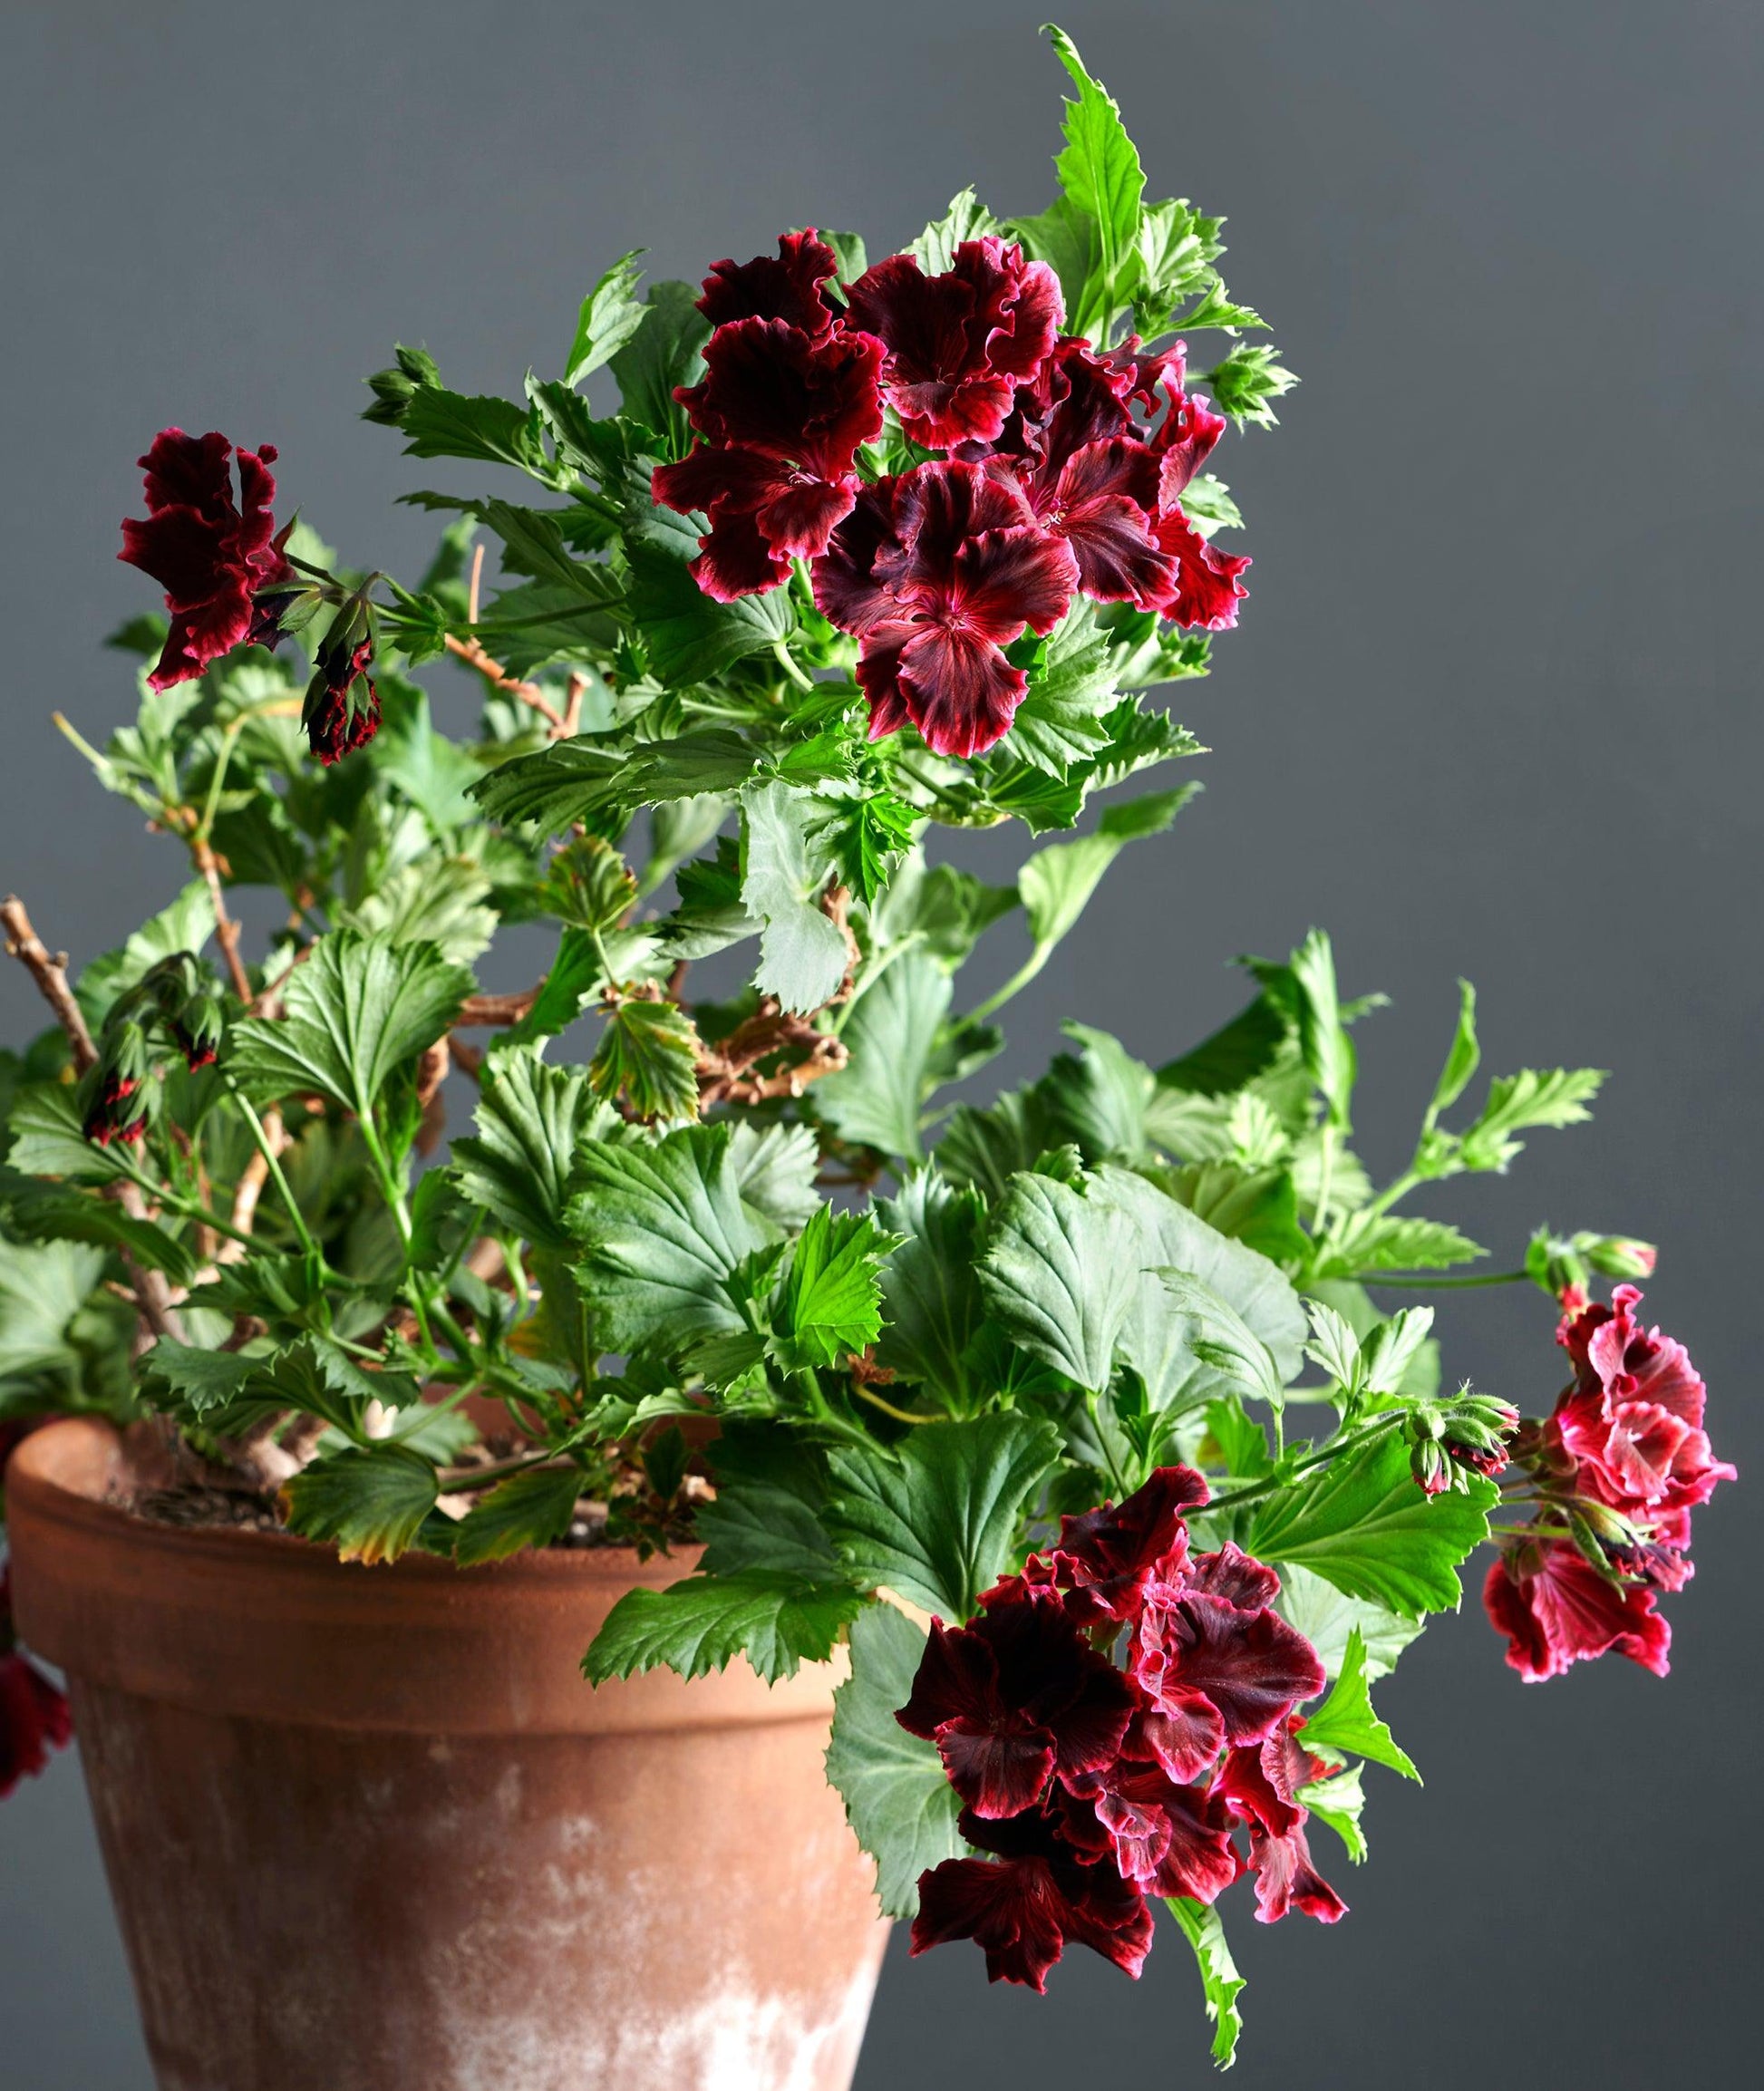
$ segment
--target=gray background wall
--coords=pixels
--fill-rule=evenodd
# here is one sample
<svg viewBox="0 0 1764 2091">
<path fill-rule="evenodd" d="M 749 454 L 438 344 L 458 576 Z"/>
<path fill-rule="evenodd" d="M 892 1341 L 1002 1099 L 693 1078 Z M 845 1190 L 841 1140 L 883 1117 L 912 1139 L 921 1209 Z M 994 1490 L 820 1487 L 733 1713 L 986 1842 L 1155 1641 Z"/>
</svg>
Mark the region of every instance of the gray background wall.
<svg viewBox="0 0 1764 2091">
<path fill-rule="evenodd" d="M 1285 949 L 1314 920 L 1333 929 L 1346 984 L 1395 998 L 1362 1034 L 1362 1146 L 1381 1169 L 1399 1165 L 1449 1031 L 1458 973 L 1478 980 L 1490 1068 L 1589 1060 L 1615 1070 L 1595 1129 L 1538 1137 L 1516 1174 L 1439 1204 L 1509 1261 L 1535 1222 L 1617 1226 L 1667 1244 L 1649 1307 L 1689 1341 L 1712 1387 L 1717 1443 L 1757 1476 L 1764 1446 L 1752 1380 L 1759 1142 L 1757 652 L 1761 24 L 1754 5 L 1622 0 L 1261 0 L 1139 7 L 1064 0 L 1064 21 L 1124 105 L 1154 183 L 1231 213 L 1233 287 L 1268 312 L 1304 380 L 1278 434 L 1230 441 L 1220 463 L 1249 513 L 1254 595 L 1214 677 L 1178 707 L 1213 746 L 1205 799 L 1119 871 L 1108 901 L 1013 1012 L 1012 1078 L 1039 1066 L 1071 1012 L 1159 1060 L 1236 1007 L 1232 953 Z M 387 505 L 415 469 L 353 417 L 394 337 L 426 340 L 456 385 L 502 389 L 560 363 L 581 288 L 639 239 L 663 275 L 756 251 L 807 216 L 896 244 L 970 179 L 1003 210 L 1045 200 L 1061 82 L 1027 0 L 717 5 L 6 5 L 0 94 L 7 650 L 0 886 L 22 890 L 48 939 L 88 954 L 116 942 L 178 876 L 164 847 L 93 792 L 47 718 L 58 705 L 100 739 L 126 706 L 126 672 L 95 640 L 150 593 L 113 555 L 145 440 L 167 421 L 280 444 L 284 490 L 347 553 L 410 572 L 422 558 L 422 520 Z M 1745 1486 L 1702 1515 L 1697 1583 L 1676 1602 L 1671 1682 L 1614 1661 L 1525 1689 L 1475 1608 L 1433 1630 L 1382 1691 L 1382 1709 L 1428 1776 L 1424 1793 L 1373 1772 L 1370 1865 L 1342 1883 L 1354 1909 L 1342 1926 L 1234 1927 L 1250 1991 L 1241 2086 L 1740 2082 L 1742 1991 L 1759 1941 L 1757 1512 Z M 1036 2077 L 1197 2083 L 1207 2067 L 1194 1976 L 1170 1940 L 1137 1988 L 1077 1952 L 1045 2000 L 987 1988 L 965 1950 L 888 1963 L 859 2086 L 973 2086 Z M 0 1810 L 0 2082 L 22 2091 L 133 2091 L 149 2084 L 75 1768 L 68 1760 Z M 1449 1368 L 1535 1409 L 1557 1384 L 1546 1303 L 1497 1292 L 1447 1309 Z M 8 1036 L 39 1021 L 20 978 L 0 973 Z"/>
</svg>

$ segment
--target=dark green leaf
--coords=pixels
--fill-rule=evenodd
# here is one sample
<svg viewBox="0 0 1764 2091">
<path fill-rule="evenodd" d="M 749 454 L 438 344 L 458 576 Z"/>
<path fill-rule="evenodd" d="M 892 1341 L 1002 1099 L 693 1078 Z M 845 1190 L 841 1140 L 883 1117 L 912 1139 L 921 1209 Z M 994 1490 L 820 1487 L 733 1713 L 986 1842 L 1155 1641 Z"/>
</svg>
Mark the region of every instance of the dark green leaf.
<svg viewBox="0 0 1764 2091">
<path fill-rule="evenodd" d="M 920 1126 L 935 1047 L 953 995 L 951 975 L 926 953 L 913 950 L 889 966 L 854 1004 L 842 1035 L 851 1056 L 845 1069 L 817 1084 L 815 1098 L 817 1114 L 843 1138 L 911 1162 L 921 1158 Z"/>
<path fill-rule="evenodd" d="M 487 1057 L 475 1120 L 479 1134 L 455 1141 L 451 1157 L 462 1193 L 474 1202 L 485 1205 L 499 1223 L 542 1247 L 563 1249 L 573 1240 L 565 1224 L 570 1173 L 578 1143 L 611 1129 L 615 1115 L 593 1097 L 582 1070 L 548 1066 L 520 1051 L 507 1051 Z"/>
<path fill-rule="evenodd" d="M 978 1331 L 984 1311 L 974 1263 L 985 1215 L 984 1204 L 974 1189 L 951 1187 L 935 1167 L 919 1171 L 904 1184 L 897 1197 L 879 1204 L 884 1225 L 903 1237 L 882 1271 L 882 1295 L 887 1321 L 877 1350 L 877 1361 L 906 1381 L 926 1384 L 959 1409 L 969 1406 L 971 1389 L 964 1357 Z"/>
<path fill-rule="evenodd" d="M 707 522 L 645 503 L 632 509 L 625 539 L 630 567 L 628 606 L 643 635 L 654 673 L 670 687 L 703 681 L 751 654 L 769 650 L 793 629 L 795 619 L 788 590 L 781 587 L 721 604 L 702 593 L 686 563 L 696 556 Z"/>
<path fill-rule="evenodd" d="M 501 1559 L 528 1548 L 551 1545 L 567 1531 L 585 1481 L 580 1470 L 573 1467 L 535 1468 L 510 1476 L 483 1495 L 459 1524 L 453 1547 L 454 1559 L 461 1566 Z"/>
<path fill-rule="evenodd" d="M 791 1574 L 751 1569 L 729 1577 L 696 1576 L 662 1591 L 634 1589 L 615 1606 L 584 1657 L 583 1671 L 595 1685 L 662 1666 L 690 1679 L 726 1666 L 740 1655 L 769 1683 L 794 1675 L 801 1661 L 828 1660 L 840 1633 L 857 1616 L 864 1602 L 857 1591 L 843 1583 L 810 1582 Z"/>
<path fill-rule="evenodd" d="M 1081 1388 L 1100 1394 L 1112 1378 L 1116 1346 L 1139 1295 L 1146 1257 L 1128 1219 L 1113 1203 L 1041 1175 L 1030 1173 L 1014 1177 L 994 1217 L 990 1246 L 979 1267 L 980 1286 L 987 1306 L 1011 1340 L 1052 1365 Z"/>
<path fill-rule="evenodd" d="M 437 1500 L 437 1477 L 431 1460 L 406 1447 L 386 1443 L 325 1454 L 286 1483 L 282 1491 L 289 1530 L 313 1540 L 336 1543 L 340 1558 L 371 1563 L 395 1561 L 406 1549 Z"/>
<path fill-rule="evenodd" d="M 646 1123 L 660 1119 L 690 1119 L 698 1116 L 699 1099 L 696 1069 L 702 1045 L 691 1019 L 674 1003 L 644 1000 L 622 1002 L 611 1011 L 588 1072 L 589 1084 L 596 1093 L 610 1101 L 623 1095 L 634 1118 Z"/>
<path fill-rule="evenodd" d="M 696 310 L 699 286 L 673 279 L 653 283 L 645 300 L 650 315 L 630 341 L 611 356 L 610 367 L 619 386 L 624 411 L 664 439 L 668 458 L 678 459 L 690 448 L 692 437 L 684 411 L 674 398 L 675 388 L 695 383 L 703 370 L 702 351 L 712 331 L 710 323 Z"/>
<path fill-rule="evenodd" d="M 866 1606 L 850 1626 L 851 1675 L 835 1693 L 832 1734 L 826 1758 L 828 1781 L 840 1793 L 852 1832 L 877 1865 L 877 1893 L 884 1914 L 905 1920 L 917 1912 L 917 1882 L 924 1872 L 966 1851 L 955 1826 L 960 1805 L 934 1744 L 906 1734 L 894 1715 L 908 1699 L 926 1644 L 926 1632 L 887 1603 Z"/>
</svg>

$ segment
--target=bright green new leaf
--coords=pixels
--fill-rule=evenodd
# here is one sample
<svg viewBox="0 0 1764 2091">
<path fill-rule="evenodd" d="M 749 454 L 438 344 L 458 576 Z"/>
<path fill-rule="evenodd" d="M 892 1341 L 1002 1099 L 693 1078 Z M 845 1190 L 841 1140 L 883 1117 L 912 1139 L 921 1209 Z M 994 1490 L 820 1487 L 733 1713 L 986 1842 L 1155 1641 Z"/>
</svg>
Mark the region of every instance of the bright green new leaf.
<svg viewBox="0 0 1764 2091">
<path fill-rule="evenodd" d="M 1211 2051 L 1220 2069 L 1231 2067 L 1243 2023 L 1236 2001 L 1246 1981 L 1236 1970 L 1216 1908 L 1185 1898 L 1172 1898 L 1166 1902 L 1193 1948 L 1202 1981 L 1207 2017 L 1216 2028 Z"/>
<path fill-rule="evenodd" d="M 795 1244 L 780 1294 L 778 1325 L 789 1361 L 798 1366 L 835 1368 L 849 1353 L 862 1354 L 876 1340 L 881 1326 L 880 1262 L 894 1243 L 869 1215 L 836 1215 L 829 1205 L 817 1208 Z"/>
<path fill-rule="evenodd" d="M 1461 1137 L 1461 1166 L 1471 1170 L 1504 1170 L 1524 1146 L 1514 1135 L 1522 1130 L 1536 1128 L 1561 1128 L 1590 1118 L 1589 1106 L 1606 1076 L 1602 1070 L 1523 1070 L 1513 1075 L 1494 1079 L 1482 1111 Z"/>
<path fill-rule="evenodd" d="M 1049 953 L 1075 924 L 1093 892 L 1125 842 L 1165 831 L 1198 787 L 1190 785 L 1109 808 L 1096 833 L 1069 843 L 1050 845 L 1027 859 L 1019 876 L 1018 887 L 1037 954 Z"/>
<path fill-rule="evenodd" d="M 1333 1227 L 1316 1260 L 1313 1274 L 1318 1278 L 1357 1278 L 1381 1271 L 1439 1269 L 1474 1261 L 1488 1252 L 1448 1224 L 1397 1215 L 1374 1215 L 1363 1211 L 1343 1215 Z"/>
<path fill-rule="evenodd" d="M 1068 323 L 1072 330 L 1102 341 L 1113 314 L 1130 293 L 1132 276 L 1137 271 L 1144 177 L 1138 152 L 1122 124 L 1118 104 L 1086 71 L 1075 45 L 1062 29 L 1049 28 L 1055 51 L 1078 87 L 1078 100 L 1067 102 L 1063 131 L 1068 142 L 1055 162 L 1062 190 L 1072 205 L 1096 226 L 1097 266 Z"/>
<path fill-rule="evenodd" d="M 641 272 L 636 264 L 641 250 L 632 250 L 609 267 L 583 298 L 564 374 L 566 383 L 573 386 L 606 363 L 637 334 L 649 317 L 649 308 L 634 295 Z"/>
<path fill-rule="evenodd" d="M 393 945 L 430 944 L 450 963 L 468 965 L 490 945 L 499 921 L 495 906 L 487 904 L 493 884 L 479 864 L 468 858 L 426 856 L 393 872 L 373 893 L 342 918 L 339 925 L 369 934 L 383 933 Z"/>
<path fill-rule="evenodd" d="M 541 420 L 537 409 L 521 407 L 499 396 L 459 394 L 436 385 L 424 384 L 414 389 L 399 421 L 408 439 L 403 454 L 422 458 L 451 457 L 507 464 L 535 476 L 547 477 L 549 469 L 541 440 Z"/>
<path fill-rule="evenodd" d="M 915 257 L 926 276 L 944 275 L 952 267 L 957 245 L 1000 232 L 1000 225 L 988 209 L 979 202 L 971 185 L 956 194 L 944 218 L 929 224 L 906 251 Z"/>
<path fill-rule="evenodd" d="M 1058 1456 L 1061 1438 L 1056 1426 L 1013 1412 L 919 1427 L 891 1451 L 879 1445 L 867 1452 L 841 1444 L 829 1454 L 833 1489 L 825 1522 L 847 1571 L 865 1588 L 887 1590 L 953 1622 L 965 1620 L 975 1611 L 980 1594 L 1016 1562 L 1018 1517 Z"/>
<path fill-rule="evenodd" d="M 760 993 L 775 995 L 784 1009 L 806 1013 L 822 1007 L 838 990 L 850 956 L 842 933 L 819 905 L 832 869 L 831 844 L 823 808 L 809 795 L 777 782 L 748 786 L 741 793 L 743 839 L 742 903 L 761 922 L 761 961 L 753 983 Z"/>
<path fill-rule="evenodd" d="M 1368 1849 L 1361 1823 L 1365 1799 L 1362 1783 L 1362 1766 L 1357 1763 L 1334 1776 L 1308 1783 L 1298 1789 L 1294 1797 L 1341 1837 L 1351 1862 L 1356 1865 L 1364 1862 Z"/>
<path fill-rule="evenodd" d="M 1387 1428 L 1371 1441 L 1312 1471 L 1257 1505 L 1245 1546 L 1257 1557 L 1278 1565 L 1292 1562 L 1314 1572 L 1347 1593 L 1410 1617 L 1458 1607 L 1461 1594 L 1457 1570 L 1488 1534 L 1488 1511 L 1499 1497 L 1495 1485 L 1471 1476 L 1468 1489 L 1429 1498 L 1412 1477 L 1407 1448 L 1397 1432 Z"/>
<path fill-rule="evenodd" d="M 228 1063 L 232 1072 L 256 1092 L 272 1098 L 316 1090 L 366 1120 L 392 1070 L 441 1036 L 473 984 L 469 970 L 449 963 L 431 944 L 395 944 L 388 934 L 341 930 L 319 938 L 289 977 L 284 996 L 286 1014 L 280 1019 L 249 1019 L 234 1027 Z"/>
<path fill-rule="evenodd" d="M 567 1530 L 585 1482 L 581 1470 L 572 1467 L 534 1468 L 508 1476 L 484 1494 L 458 1525 L 453 1557 L 461 1567 L 502 1559 L 529 1547 L 543 1547 L 557 1542 Z"/>
<path fill-rule="evenodd" d="M 407 1548 L 438 1498 L 436 1471 L 430 1460 L 408 1447 L 382 1443 L 366 1447 L 352 1447 L 323 1455 L 283 1485 L 282 1495 L 288 1529 L 309 1539 L 336 1544 L 341 1559 L 372 1563 L 395 1561 Z"/>
<path fill-rule="evenodd" d="M 633 1589 L 614 1607 L 583 1659 L 583 1673 L 596 1685 L 662 1666 L 689 1679 L 723 1669 L 740 1655 L 769 1683 L 794 1675 L 801 1661 L 827 1660 L 842 1631 L 854 1621 L 865 1602 L 858 1591 L 844 1583 L 809 1582 L 792 1574 L 751 1569 L 732 1576 L 695 1576 L 663 1590 Z"/>
<path fill-rule="evenodd" d="M 1481 1058 L 1476 1027 L 1476 991 L 1469 980 L 1459 979 L 1460 1009 L 1452 1042 L 1426 1112 L 1424 1126 L 1430 1130 L 1439 1114 L 1456 1102 L 1475 1073 Z"/>
<path fill-rule="evenodd" d="M 1409 1757 L 1397 1746 L 1387 1725 L 1372 1710 L 1368 1688 L 1366 1642 L 1358 1626 L 1349 1633 L 1341 1670 L 1333 1689 L 1322 1705 L 1307 1715 L 1304 1729 L 1305 1747 L 1335 1755 L 1350 1753 L 1384 1765 L 1418 1782 L 1420 1776 Z"/>
<path fill-rule="evenodd" d="M 867 1605 L 850 1628 L 851 1676 L 835 1691 L 831 1740 L 825 1757 L 828 1780 L 841 1796 L 853 1835 L 877 1865 L 877 1893 L 884 1914 L 906 1921 L 917 1912 L 917 1882 L 924 1872 L 966 1851 L 955 1827 L 960 1805 L 934 1744 L 906 1733 L 894 1717 L 910 1695 L 927 1638 L 922 1630 L 891 1605 Z"/>
</svg>

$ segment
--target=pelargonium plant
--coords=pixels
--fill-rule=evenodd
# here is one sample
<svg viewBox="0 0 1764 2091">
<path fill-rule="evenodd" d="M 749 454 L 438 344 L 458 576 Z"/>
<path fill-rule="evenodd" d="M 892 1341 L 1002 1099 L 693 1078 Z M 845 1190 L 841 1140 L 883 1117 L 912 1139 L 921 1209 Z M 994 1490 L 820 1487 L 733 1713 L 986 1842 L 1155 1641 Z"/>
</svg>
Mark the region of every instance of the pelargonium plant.
<svg viewBox="0 0 1764 2091">
<path fill-rule="evenodd" d="M 97 778 L 188 856 L 188 884 L 122 945 L 69 973 L 11 900 L 5 921 L 56 1023 L 5 1062 L 0 1418 L 95 1409 L 157 1438 L 179 1478 L 141 1514 L 270 1522 L 368 1563 L 422 1549 L 468 1566 L 547 1545 L 691 1549 L 673 1586 L 627 1595 L 585 1653 L 586 1689 L 660 1664 L 692 1677 L 741 1657 L 769 1680 L 844 1652 L 828 1772 L 914 1950 L 972 1939 L 993 1977 L 1037 1988 L 1074 1941 L 1138 1975 L 1162 1900 L 1196 1952 L 1223 2061 L 1239 2025 L 1223 1913 L 1242 1893 L 1258 1920 L 1342 1918 L 1341 1862 L 1363 1858 L 1364 1767 L 1414 1773 L 1368 1695 L 1488 1546 L 1484 1603 L 1527 1680 L 1613 1651 L 1663 1673 L 1670 1631 L 1658 1601 L 1687 1580 L 1691 1514 L 1720 1479 L 1691 1359 L 1638 1312 L 1654 1250 L 1622 1235 L 1538 1232 L 1507 1273 L 1555 1300 L 1566 1385 L 1543 1416 L 1445 1377 L 1424 1295 L 1486 1252 L 1413 1201 L 1461 1172 L 1506 1172 L 1527 1131 L 1585 1119 L 1598 1072 L 1520 1070 L 1469 1099 L 1479 1056 L 1468 987 L 1408 1167 L 1375 1185 L 1350 1147 L 1363 997 L 1343 999 L 1323 934 L 1249 969 L 1242 1013 L 1155 1068 L 1079 1023 L 1042 1078 L 983 1103 L 952 1096 L 1003 1049 L 995 1014 L 1047 963 L 1120 852 L 1168 829 L 1193 788 L 1122 789 L 1201 750 L 1149 692 L 1199 674 L 1245 598 L 1238 508 L 1211 467 L 1229 429 L 1268 424 L 1292 378 L 1219 277 L 1220 220 L 1146 189 L 1115 104 L 1053 33 L 1074 87 L 1050 208 L 999 220 L 967 189 L 908 247 L 872 264 L 856 235 L 793 229 L 769 254 L 639 292 L 630 255 L 589 290 L 560 372 L 510 398 L 455 392 L 426 351 L 400 348 L 365 415 L 467 483 L 403 498 L 451 518 L 414 585 L 347 566 L 279 508 L 273 448 L 161 431 L 121 553 L 165 595 L 113 641 L 142 662 L 136 718 L 84 751 Z M 66 1709 L 0 1621 L 0 1790 L 67 1738 Z M 549 925 L 551 962 L 525 992 L 485 992 L 472 972 L 505 925 Z M 1012 822 L 1032 838 L 1013 884 L 988 884 L 942 855 L 941 836 Z M 438 731 L 415 671 L 451 654 L 483 688 L 476 737 Z M 1028 936 L 1008 983 L 975 1002 L 957 983 L 983 943 Z"/>
</svg>

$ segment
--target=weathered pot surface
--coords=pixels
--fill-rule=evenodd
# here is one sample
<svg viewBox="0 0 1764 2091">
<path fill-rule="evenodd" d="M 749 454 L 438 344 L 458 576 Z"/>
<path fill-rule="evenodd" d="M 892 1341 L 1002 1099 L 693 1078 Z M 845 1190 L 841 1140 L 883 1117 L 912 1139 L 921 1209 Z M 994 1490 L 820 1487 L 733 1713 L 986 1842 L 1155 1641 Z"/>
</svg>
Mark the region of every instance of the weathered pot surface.
<svg viewBox="0 0 1764 2091">
<path fill-rule="evenodd" d="M 591 1690 L 578 1674 L 581 1651 L 625 1590 L 677 1580 L 690 1556 L 640 1562 L 625 1550 L 535 1552 L 466 1572 L 428 1556 L 366 1569 L 281 1534 L 153 1525 L 121 1506 L 131 1476 L 121 1444 L 106 1426 L 68 1420 L 26 1438 L 6 1475 L 17 1619 L 28 1644 L 66 1670 L 89 1788 L 161 2091 L 848 2091 L 886 1938 L 862 1860 L 821 1770 L 837 1670 L 823 1665 L 771 1689 L 742 1665 L 689 1684 L 665 1672 Z"/>
</svg>

